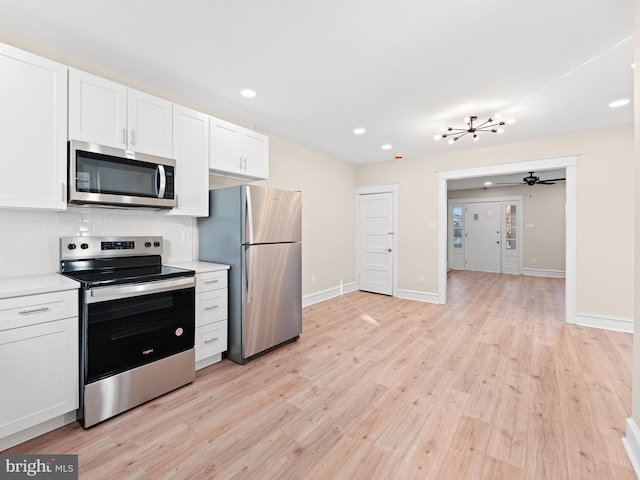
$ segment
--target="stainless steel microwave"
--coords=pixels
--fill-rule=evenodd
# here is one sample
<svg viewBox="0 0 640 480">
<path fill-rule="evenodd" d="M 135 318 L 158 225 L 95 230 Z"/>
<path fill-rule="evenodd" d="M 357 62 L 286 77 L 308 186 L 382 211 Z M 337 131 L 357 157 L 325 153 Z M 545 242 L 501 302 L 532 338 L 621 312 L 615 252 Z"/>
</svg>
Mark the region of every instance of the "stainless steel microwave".
<svg viewBox="0 0 640 480">
<path fill-rule="evenodd" d="M 68 202 L 76 204 L 94 204 L 120 206 L 162 208 L 172 208 L 176 206 L 175 191 L 175 160 L 73 140 L 68 142 Z"/>
</svg>

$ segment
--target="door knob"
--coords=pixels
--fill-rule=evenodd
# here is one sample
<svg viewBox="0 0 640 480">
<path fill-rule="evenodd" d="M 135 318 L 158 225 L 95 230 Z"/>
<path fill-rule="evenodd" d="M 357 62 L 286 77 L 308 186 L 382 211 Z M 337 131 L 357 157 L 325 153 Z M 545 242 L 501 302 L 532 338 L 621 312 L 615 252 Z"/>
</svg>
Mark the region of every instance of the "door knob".
<svg viewBox="0 0 640 480">
<path fill-rule="evenodd" d="M 389 248 L 388 247 L 387 252 L 392 252 L 392 250 L 393 249 Z"/>
</svg>

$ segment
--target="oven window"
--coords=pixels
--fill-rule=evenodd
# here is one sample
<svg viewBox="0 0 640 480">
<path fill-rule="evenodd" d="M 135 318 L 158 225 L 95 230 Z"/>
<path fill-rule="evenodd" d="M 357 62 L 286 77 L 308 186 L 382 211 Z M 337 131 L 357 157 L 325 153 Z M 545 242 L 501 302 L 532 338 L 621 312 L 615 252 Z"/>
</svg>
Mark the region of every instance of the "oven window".
<svg viewBox="0 0 640 480">
<path fill-rule="evenodd" d="M 86 331 L 86 383 L 90 383 L 98 380 L 192 348 L 194 344 L 195 318 L 195 288 L 184 289 L 104 302 L 89 304 Z"/>
</svg>

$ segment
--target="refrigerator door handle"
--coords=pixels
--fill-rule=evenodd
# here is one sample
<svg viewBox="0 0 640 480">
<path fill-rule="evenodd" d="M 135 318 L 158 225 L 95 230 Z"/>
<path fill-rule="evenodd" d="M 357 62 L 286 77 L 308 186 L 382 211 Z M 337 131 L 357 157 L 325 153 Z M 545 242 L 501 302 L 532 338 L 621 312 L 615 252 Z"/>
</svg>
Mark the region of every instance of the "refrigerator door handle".
<svg viewBox="0 0 640 480">
<path fill-rule="evenodd" d="M 254 237 L 253 232 L 253 217 L 251 197 L 250 188 L 247 186 L 245 186 L 246 192 L 246 203 L 247 201 L 246 210 L 246 221 L 248 232 L 249 237 L 247 243 L 249 244 L 253 244 Z"/>
<path fill-rule="evenodd" d="M 247 304 L 251 302 L 250 297 L 250 277 L 252 269 L 253 257 L 253 248 L 250 246 L 245 246 L 245 248 L 248 252 L 248 261 L 245 262 L 245 267 L 246 301 Z"/>
</svg>

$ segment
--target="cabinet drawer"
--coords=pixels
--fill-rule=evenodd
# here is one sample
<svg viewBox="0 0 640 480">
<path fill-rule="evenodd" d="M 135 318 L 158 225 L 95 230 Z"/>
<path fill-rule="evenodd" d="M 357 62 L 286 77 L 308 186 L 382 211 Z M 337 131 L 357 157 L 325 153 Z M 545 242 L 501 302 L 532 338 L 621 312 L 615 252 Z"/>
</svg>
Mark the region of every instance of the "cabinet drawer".
<svg viewBox="0 0 640 480">
<path fill-rule="evenodd" d="M 196 274 L 196 293 L 214 290 L 228 287 L 227 286 L 227 271 L 225 270 L 210 272 Z"/>
<path fill-rule="evenodd" d="M 200 326 L 227 319 L 227 315 L 228 301 L 227 297 L 228 291 L 227 289 L 222 289 L 209 292 L 200 293 L 196 295 L 196 326 Z"/>
<path fill-rule="evenodd" d="M 71 317 L 76 317 L 78 314 L 78 290 L 70 290 L 59 292 L 33 295 L 11 298 L 0 300 L 0 331 L 8 329 L 43 323 Z"/>
<path fill-rule="evenodd" d="M 196 356 L 196 362 L 213 355 L 226 351 L 227 347 L 227 321 L 223 320 L 206 326 L 196 328 L 195 342 Z"/>
</svg>

